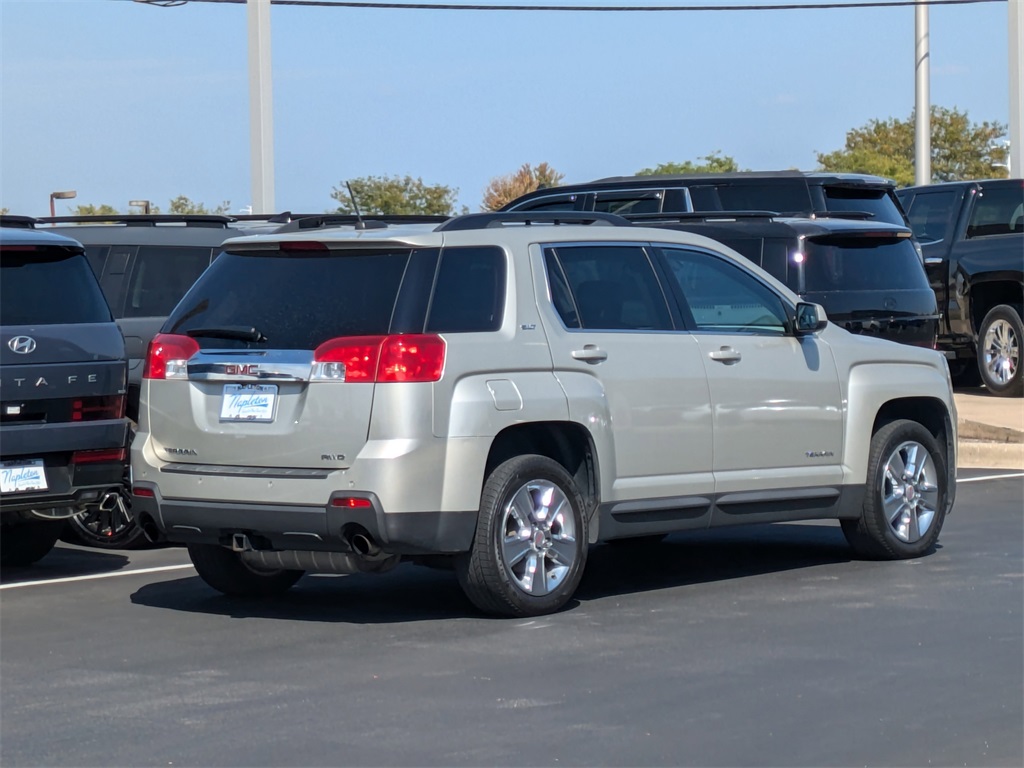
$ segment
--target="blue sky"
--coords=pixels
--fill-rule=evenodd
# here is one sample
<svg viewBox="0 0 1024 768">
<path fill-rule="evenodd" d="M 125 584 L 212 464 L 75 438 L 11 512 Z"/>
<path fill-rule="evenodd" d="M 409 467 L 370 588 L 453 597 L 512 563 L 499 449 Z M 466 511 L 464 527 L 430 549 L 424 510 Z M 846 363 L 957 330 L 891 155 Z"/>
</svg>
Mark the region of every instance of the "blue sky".
<svg viewBox="0 0 1024 768">
<path fill-rule="evenodd" d="M 816 153 L 842 148 L 847 131 L 873 119 L 908 118 L 914 106 L 914 8 L 623 14 L 472 12 L 273 6 L 271 12 L 276 209 L 306 212 L 333 210 L 332 190 L 348 178 L 404 174 L 458 189 L 459 203 L 477 211 L 488 182 L 527 163 L 549 162 L 569 183 L 629 173 L 665 162 L 693 160 L 719 150 L 750 170 L 814 169 Z M 251 202 L 246 6 L 197 2 L 167 9 L 114 0 L 0 0 L 0 206 L 27 215 L 48 215 L 49 192 L 75 188 L 77 200 L 56 201 L 59 214 L 78 204 L 108 204 L 126 212 L 129 199 L 148 199 L 162 207 L 179 194 L 212 207 L 228 200 L 236 213 Z M 988 3 L 931 8 L 931 102 L 966 111 L 972 121 L 1009 121 L 1007 4 Z"/>
</svg>

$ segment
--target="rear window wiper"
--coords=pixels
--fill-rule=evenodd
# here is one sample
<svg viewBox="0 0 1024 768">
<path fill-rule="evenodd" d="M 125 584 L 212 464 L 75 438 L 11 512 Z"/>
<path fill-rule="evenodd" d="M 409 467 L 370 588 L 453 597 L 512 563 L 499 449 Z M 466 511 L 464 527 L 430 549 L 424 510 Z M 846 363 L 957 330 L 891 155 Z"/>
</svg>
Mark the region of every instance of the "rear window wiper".
<svg viewBox="0 0 1024 768">
<path fill-rule="evenodd" d="M 212 328 L 193 328 L 184 332 L 190 337 L 204 337 L 251 342 L 264 342 L 268 340 L 263 333 L 254 327 L 236 326 L 224 326 Z"/>
</svg>

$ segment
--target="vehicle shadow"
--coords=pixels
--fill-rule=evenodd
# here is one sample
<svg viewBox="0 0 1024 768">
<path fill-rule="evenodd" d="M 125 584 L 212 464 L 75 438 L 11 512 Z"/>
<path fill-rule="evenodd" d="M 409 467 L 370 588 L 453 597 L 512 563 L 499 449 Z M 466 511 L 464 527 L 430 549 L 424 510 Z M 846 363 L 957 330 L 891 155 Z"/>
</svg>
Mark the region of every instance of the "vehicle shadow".
<svg viewBox="0 0 1024 768">
<path fill-rule="evenodd" d="M 852 556 L 838 525 L 762 525 L 674 535 L 662 541 L 591 546 L 582 583 L 564 611 L 571 611 L 603 598 L 789 571 L 850 561 Z M 399 623 L 459 618 L 487 619 L 464 596 L 453 572 L 403 564 L 389 573 L 339 576 L 307 575 L 285 595 L 271 598 L 249 599 L 227 597 L 213 590 L 196 577 L 159 581 L 143 586 L 130 596 L 133 603 L 151 607 L 236 618 L 253 618 L 362 624 Z"/>
<path fill-rule="evenodd" d="M 116 552 L 58 545 L 38 562 L 29 566 L 0 566 L 0 584 L 7 585 L 16 583 L 46 581 L 46 580 L 102 574 L 121 570 L 129 564 L 130 559 L 127 555 Z"/>
</svg>

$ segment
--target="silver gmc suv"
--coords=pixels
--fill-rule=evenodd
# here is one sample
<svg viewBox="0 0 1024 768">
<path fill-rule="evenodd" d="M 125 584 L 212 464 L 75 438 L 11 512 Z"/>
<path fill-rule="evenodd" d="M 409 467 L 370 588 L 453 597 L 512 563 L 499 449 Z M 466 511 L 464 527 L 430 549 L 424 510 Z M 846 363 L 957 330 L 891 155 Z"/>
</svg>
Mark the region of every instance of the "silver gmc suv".
<svg viewBox="0 0 1024 768">
<path fill-rule="evenodd" d="M 431 565 L 452 564 L 468 598 L 484 612 L 516 616 L 542 615 L 563 607 L 579 585 L 590 544 L 747 523 L 837 519 L 856 554 L 875 559 L 915 558 L 932 550 L 955 496 L 956 413 L 945 359 L 937 352 L 847 333 L 738 253 L 698 234 L 636 226 L 610 214 L 573 212 L 470 214 L 440 224 L 329 229 L 234 238 L 178 305 L 150 346 L 142 383 L 139 431 L 132 446 L 133 513 L 148 535 L 186 544 L 199 575 L 211 586 L 229 595 L 271 595 L 288 589 L 306 572 L 383 572 L 406 560 Z"/>
</svg>

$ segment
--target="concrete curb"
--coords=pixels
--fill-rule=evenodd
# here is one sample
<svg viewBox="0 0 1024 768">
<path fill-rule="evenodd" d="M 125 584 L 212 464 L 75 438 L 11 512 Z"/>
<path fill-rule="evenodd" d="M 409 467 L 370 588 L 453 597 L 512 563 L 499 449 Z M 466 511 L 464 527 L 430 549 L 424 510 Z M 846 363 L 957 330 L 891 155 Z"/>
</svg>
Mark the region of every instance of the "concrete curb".
<svg viewBox="0 0 1024 768">
<path fill-rule="evenodd" d="M 1014 469 L 1024 471 L 1024 431 L 962 419 L 958 421 L 958 468 L 975 468 Z"/>
</svg>

